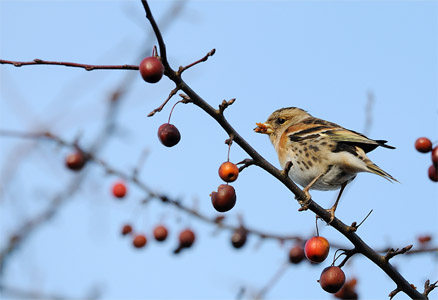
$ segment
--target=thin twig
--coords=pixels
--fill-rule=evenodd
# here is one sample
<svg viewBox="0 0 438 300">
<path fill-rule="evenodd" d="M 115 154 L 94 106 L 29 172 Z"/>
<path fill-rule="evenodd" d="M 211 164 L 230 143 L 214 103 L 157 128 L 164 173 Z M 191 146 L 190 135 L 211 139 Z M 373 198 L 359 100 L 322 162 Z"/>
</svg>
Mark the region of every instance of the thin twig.
<svg viewBox="0 0 438 300">
<path fill-rule="evenodd" d="M 438 281 L 433 282 L 435 283 L 430 284 L 430 280 L 428 280 L 425 282 L 423 295 L 425 295 L 427 297 L 430 292 L 435 289 L 438 285 Z"/>
<path fill-rule="evenodd" d="M 169 96 L 167 98 L 159 107 L 155 109 L 146 116 L 151 117 L 156 114 L 154 113 L 160 112 L 169 101 L 179 90 L 178 86 L 177 88 L 176 86 L 169 94 Z"/>
<path fill-rule="evenodd" d="M 243 161 L 237 163 L 237 165 L 243 165 L 239 167 L 239 173 L 246 168 L 250 166 L 255 164 L 253 159 L 246 159 L 242 160 Z"/>
<path fill-rule="evenodd" d="M 414 245 L 409 245 L 405 247 L 404 247 L 401 249 L 397 249 L 395 250 L 391 248 L 385 256 L 384 259 L 387 262 L 393 257 L 397 255 L 403 254 L 409 251 L 413 246 Z"/>
<path fill-rule="evenodd" d="M 234 98 L 228 101 L 224 100 L 223 100 L 221 104 L 219 106 L 219 113 L 222 115 L 226 108 L 227 108 L 235 102 L 236 98 Z"/>
<path fill-rule="evenodd" d="M 255 299 L 262 299 L 270 289 L 274 286 L 276 282 L 278 282 L 280 278 L 284 275 L 285 271 L 289 268 L 290 264 L 288 261 L 284 263 L 280 265 L 280 267 L 274 274 L 261 290 L 258 292 L 254 298 Z"/>
<path fill-rule="evenodd" d="M 39 59 L 35 59 L 32 61 L 24 62 L 20 61 L 0 60 L 0 64 L 9 64 L 18 67 L 33 65 L 53 65 L 71 67 L 82 68 L 87 71 L 98 70 L 106 69 L 105 70 L 111 69 L 112 70 L 138 70 L 140 66 L 136 65 L 97 65 L 85 64 L 69 62 L 49 61 Z"/>
<path fill-rule="evenodd" d="M 181 66 L 178 70 L 178 74 L 180 77 L 182 73 L 186 70 L 202 62 L 206 62 L 209 57 L 214 55 L 216 50 L 214 49 L 213 49 L 210 51 L 202 58 L 184 67 Z"/>
</svg>

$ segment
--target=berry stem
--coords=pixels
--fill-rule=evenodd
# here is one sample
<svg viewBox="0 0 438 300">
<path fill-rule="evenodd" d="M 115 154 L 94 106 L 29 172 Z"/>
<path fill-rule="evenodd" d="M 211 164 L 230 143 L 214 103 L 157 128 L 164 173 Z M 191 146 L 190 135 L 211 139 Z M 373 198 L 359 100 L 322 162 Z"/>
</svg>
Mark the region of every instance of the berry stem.
<svg viewBox="0 0 438 300">
<path fill-rule="evenodd" d="M 230 141 L 228 145 L 227 161 L 228 163 L 230 159 L 230 151 L 232 142 Z"/>
<path fill-rule="evenodd" d="M 176 102 L 173 106 L 170 112 L 168 120 L 168 123 L 170 123 L 171 116 L 174 109 L 177 104 L 183 101 L 184 100 L 179 100 L 181 101 Z"/>
<path fill-rule="evenodd" d="M 319 236 L 319 229 L 317 223 L 318 219 L 318 215 L 315 219 L 316 234 L 316 236 Z"/>
</svg>

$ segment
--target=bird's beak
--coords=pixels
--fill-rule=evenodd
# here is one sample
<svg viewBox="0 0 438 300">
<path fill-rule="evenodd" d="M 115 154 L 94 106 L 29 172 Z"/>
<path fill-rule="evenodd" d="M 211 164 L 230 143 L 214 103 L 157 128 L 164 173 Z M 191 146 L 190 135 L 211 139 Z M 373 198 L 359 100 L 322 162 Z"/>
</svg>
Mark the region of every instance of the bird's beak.
<svg viewBox="0 0 438 300">
<path fill-rule="evenodd" d="M 256 123 L 257 127 L 255 128 L 254 129 L 255 132 L 265 134 L 270 134 L 274 132 L 271 125 L 266 123 Z"/>
</svg>

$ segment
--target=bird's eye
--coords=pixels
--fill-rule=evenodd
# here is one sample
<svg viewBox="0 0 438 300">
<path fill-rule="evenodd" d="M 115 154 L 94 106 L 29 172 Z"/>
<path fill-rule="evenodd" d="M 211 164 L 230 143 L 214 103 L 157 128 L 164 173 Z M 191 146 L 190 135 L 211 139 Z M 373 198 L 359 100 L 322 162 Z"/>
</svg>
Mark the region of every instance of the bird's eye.
<svg viewBox="0 0 438 300">
<path fill-rule="evenodd" d="M 287 120 L 284 118 L 278 118 L 277 121 L 277 123 L 281 125 L 282 124 Z"/>
</svg>

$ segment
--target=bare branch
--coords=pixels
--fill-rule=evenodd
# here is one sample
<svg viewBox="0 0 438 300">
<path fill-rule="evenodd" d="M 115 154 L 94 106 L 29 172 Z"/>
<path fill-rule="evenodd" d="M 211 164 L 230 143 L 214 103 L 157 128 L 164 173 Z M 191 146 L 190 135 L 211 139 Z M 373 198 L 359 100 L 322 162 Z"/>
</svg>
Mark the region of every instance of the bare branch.
<svg viewBox="0 0 438 300">
<path fill-rule="evenodd" d="M 246 168 L 250 166 L 255 164 L 254 160 L 252 159 L 246 159 L 242 160 L 243 161 L 237 163 L 237 165 L 238 165 L 242 164 L 243 165 L 239 167 L 239 173 Z"/>
<path fill-rule="evenodd" d="M 222 116 L 226 108 L 227 108 L 235 102 L 236 98 L 234 98 L 228 101 L 224 100 L 223 100 L 221 104 L 219 106 L 219 112 Z"/>
<path fill-rule="evenodd" d="M 287 177 L 289 176 L 289 172 L 293 165 L 292 161 L 288 161 L 285 166 L 283 170 L 282 169 L 283 176 Z"/>
<path fill-rule="evenodd" d="M 213 49 L 209 52 L 202 58 L 184 67 L 181 66 L 178 71 L 177 74 L 180 76 L 186 70 L 202 62 L 206 62 L 209 57 L 214 55 L 216 50 L 214 49 Z"/>
<path fill-rule="evenodd" d="M 71 67 L 82 68 L 87 71 L 98 70 L 106 69 L 105 70 L 111 69 L 112 70 L 138 70 L 140 66 L 134 65 L 94 65 L 68 62 L 48 61 L 39 59 L 35 59 L 32 61 L 26 62 L 14 61 L 4 60 L 0 60 L 0 64 L 10 64 L 16 67 L 28 66 L 29 65 L 53 65 Z"/>
<path fill-rule="evenodd" d="M 425 295 L 427 297 L 430 292 L 435 289 L 438 285 L 438 281 L 433 282 L 435 283 L 430 284 L 430 280 L 428 280 L 425 282 L 423 295 Z"/>
<path fill-rule="evenodd" d="M 274 274 L 261 290 L 258 292 L 254 298 L 258 300 L 263 298 L 267 293 L 275 284 L 277 282 L 278 282 L 290 265 L 288 261 L 280 265 L 280 267 Z"/>
<path fill-rule="evenodd" d="M 141 0 L 146 10 L 146 15 L 156 35 L 160 47 L 163 64 L 165 67 L 165 74 L 190 97 L 193 103 L 202 109 L 214 119 L 218 122 L 218 123 L 229 135 L 233 135 L 235 141 L 254 161 L 257 165 L 276 178 L 282 183 L 295 195 L 297 199 L 306 199 L 306 195 L 289 177 L 285 177 L 281 171 L 276 168 L 265 159 L 250 145 L 237 132 L 218 110 L 215 109 L 210 105 L 188 86 L 176 72 L 171 69 L 167 61 L 164 42 L 160 31 L 151 12 L 146 0 Z M 380 255 L 369 246 L 354 232 L 350 230 L 351 227 L 346 225 L 337 218 L 331 219 L 331 214 L 315 202 L 311 200 L 307 202 L 306 207 L 328 223 L 352 242 L 355 247 L 365 256 L 376 264 L 411 298 L 422 299 L 426 297 L 414 289 L 413 289 L 403 276 L 389 263 L 383 259 Z"/>
<path fill-rule="evenodd" d="M 345 257 L 342 262 L 337 266 L 340 268 L 342 268 L 351 257 L 355 254 L 359 253 L 358 249 L 354 248 L 350 250 L 340 249 L 344 252 L 338 256 L 338 259 L 341 255 L 345 255 Z M 335 261 L 337 259 L 336 257 Z"/>
<path fill-rule="evenodd" d="M 401 249 L 397 249 L 395 250 L 391 248 L 385 256 L 384 259 L 387 262 L 393 257 L 400 254 L 403 254 L 410 250 L 413 246 L 414 245 L 409 245 Z"/>
<path fill-rule="evenodd" d="M 390 300 L 394 298 L 393 297 L 397 295 L 398 293 L 402 291 L 403 290 L 399 287 L 397 287 L 397 288 L 390 292 L 390 294 L 388 295 L 390 298 Z"/>
<path fill-rule="evenodd" d="M 155 113 L 160 112 L 173 96 L 179 91 L 179 87 L 175 87 L 169 94 L 169 95 L 165 101 L 157 108 L 155 109 L 146 116 L 151 117 L 155 115 Z"/>
</svg>

